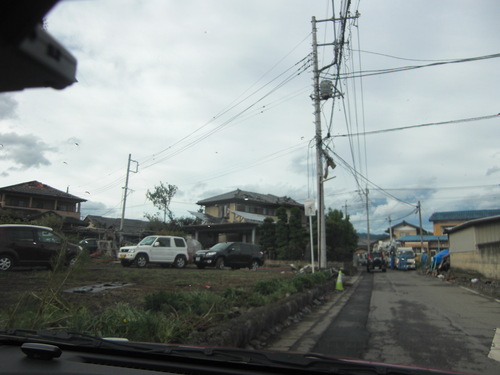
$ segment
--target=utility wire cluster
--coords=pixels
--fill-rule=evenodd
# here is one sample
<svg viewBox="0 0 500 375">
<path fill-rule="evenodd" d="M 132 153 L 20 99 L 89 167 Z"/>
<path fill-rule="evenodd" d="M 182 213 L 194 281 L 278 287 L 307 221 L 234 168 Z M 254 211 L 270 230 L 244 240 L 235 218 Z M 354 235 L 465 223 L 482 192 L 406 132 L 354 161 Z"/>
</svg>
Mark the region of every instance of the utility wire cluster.
<svg viewBox="0 0 500 375">
<path fill-rule="evenodd" d="M 433 126 L 449 125 L 491 119 L 499 114 L 463 119 L 406 126 L 389 129 L 366 131 L 364 115 L 363 78 L 372 76 L 460 63 L 473 62 L 500 57 L 500 53 L 475 57 L 434 61 L 427 64 L 416 65 L 374 70 L 362 70 L 361 53 L 379 53 L 361 50 L 358 22 L 359 0 L 354 11 L 350 10 L 351 0 L 342 0 L 336 17 L 335 1 L 331 0 L 334 25 L 333 30 L 334 39 L 331 62 L 320 69 L 321 78 L 333 79 L 334 98 L 340 99 L 347 131 L 343 134 L 332 134 L 334 112 L 337 101 L 332 99 L 329 119 L 324 113 L 327 124 L 327 133 L 321 142 L 326 156 L 330 154 L 333 160 L 352 175 L 357 185 L 357 192 L 361 197 L 367 187 L 380 192 L 389 198 L 415 208 L 415 203 L 407 202 L 390 193 L 388 189 L 383 189 L 368 178 L 366 143 L 365 136 L 370 135 Z M 141 171 L 151 168 L 187 151 L 217 133 L 274 109 L 294 98 L 311 90 L 309 85 L 270 101 L 272 95 L 282 91 L 287 84 L 310 70 L 312 62 L 310 53 L 271 79 L 259 86 L 259 82 L 273 70 L 291 53 L 311 36 L 307 34 L 291 51 L 275 64 L 250 87 L 231 103 L 202 125 L 167 147 L 139 161 Z M 226 166 L 218 171 L 212 171 L 211 176 L 201 182 L 218 178 L 289 155 L 304 147 L 308 148 L 308 160 L 311 149 L 309 139 L 289 147 L 258 157 L 254 161 Z M 348 162 L 334 151 L 333 139 L 346 136 L 349 140 L 351 163 Z M 94 196 L 123 185 L 126 176 L 120 176 L 91 191 Z M 352 57 L 357 52 L 359 68 L 355 69 Z M 352 29 L 357 30 L 357 49 L 353 48 L 356 43 L 353 39 Z M 423 61 L 418 60 L 379 54 L 402 60 Z M 325 113 L 326 102 L 321 110 Z"/>
</svg>

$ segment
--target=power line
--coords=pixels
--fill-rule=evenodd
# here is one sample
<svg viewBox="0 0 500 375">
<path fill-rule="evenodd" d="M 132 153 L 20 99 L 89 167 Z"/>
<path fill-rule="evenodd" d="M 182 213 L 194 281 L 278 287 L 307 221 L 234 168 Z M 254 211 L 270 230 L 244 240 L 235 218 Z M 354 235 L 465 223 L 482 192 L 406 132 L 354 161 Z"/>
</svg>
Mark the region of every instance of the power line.
<svg viewBox="0 0 500 375">
<path fill-rule="evenodd" d="M 310 67 L 309 63 L 305 61 L 305 63 L 265 94 L 260 98 L 251 104 L 216 127 L 207 131 L 180 148 L 165 156 L 158 160 L 154 161 L 149 164 L 142 166 L 142 170 L 146 169 L 162 162 L 172 157 L 181 153 L 199 143 L 205 140 L 210 136 L 221 130 L 254 107 L 260 102 L 304 72 Z M 180 141 L 162 151 L 163 152 L 180 143 L 181 141 L 186 139 L 200 129 L 200 128 L 188 136 L 185 137 Z M 300 60 L 304 62 L 304 59 Z"/>
<path fill-rule="evenodd" d="M 327 147 L 336 157 L 340 164 L 348 171 L 364 180 L 367 184 L 369 184 L 377 189 L 386 195 L 400 202 L 413 207 L 415 206 L 414 204 L 407 202 L 391 194 L 384 189 L 379 186 L 371 181 L 365 176 L 356 170 L 352 167 L 343 159 L 336 153 L 327 146 Z"/>
<path fill-rule="evenodd" d="M 400 60 L 409 61 L 431 62 L 436 62 L 449 61 L 460 60 L 456 58 L 452 59 L 423 59 L 407 58 L 395 56 L 387 54 L 370 51 L 358 49 L 353 49 L 352 51 L 356 52 L 360 52 L 370 54 L 387 57 Z"/>
<path fill-rule="evenodd" d="M 424 68 L 439 66 L 443 65 L 452 64 L 471 62 L 484 60 L 496 58 L 500 58 L 500 53 L 496 53 L 498 54 L 493 54 L 475 57 L 452 60 L 445 61 L 441 61 L 428 64 L 411 66 L 407 66 L 385 69 L 354 72 L 346 74 L 342 74 L 340 78 L 344 79 L 348 79 L 371 76 L 385 74 L 393 73 Z M 327 77 L 333 74 L 327 73 L 322 74 Z"/>
<path fill-rule="evenodd" d="M 372 131 L 356 133 L 351 133 L 334 135 L 330 136 L 334 138 L 347 137 L 362 136 L 376 134 L 405 130 L 424 127 L 446 125 L 463 123 L 477 121 L 486 120 L 500 117 L 500 113 L 493 115 L 489 115 L 477 117 L 467 118 L 455 120 L 451 120 L 442 122 L 427 123 L 394 128 L 384 129 Z"/>
</svg>

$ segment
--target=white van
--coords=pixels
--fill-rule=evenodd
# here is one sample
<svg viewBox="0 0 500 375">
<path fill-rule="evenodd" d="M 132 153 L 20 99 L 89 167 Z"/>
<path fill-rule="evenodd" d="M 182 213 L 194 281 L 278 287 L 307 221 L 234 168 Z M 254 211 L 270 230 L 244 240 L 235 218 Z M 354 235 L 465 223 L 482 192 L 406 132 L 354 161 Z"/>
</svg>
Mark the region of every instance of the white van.
<svg viewBox="0 0 500 375">
<path fill-rule="evenodd" d="M 187 245 L 185 239 L 180 237 L 157 235 L 146 236 L 138 245 L 121 247 L 117 257 L 121 262 L 122 266 L 128 267 L 134 264 L 139 268 L 144 268 L 150 263 L 160 264 L 163 266 L 172 265 L 177 268 L 184 268 L 188 261 L 188 256 Z"/>
</svg>

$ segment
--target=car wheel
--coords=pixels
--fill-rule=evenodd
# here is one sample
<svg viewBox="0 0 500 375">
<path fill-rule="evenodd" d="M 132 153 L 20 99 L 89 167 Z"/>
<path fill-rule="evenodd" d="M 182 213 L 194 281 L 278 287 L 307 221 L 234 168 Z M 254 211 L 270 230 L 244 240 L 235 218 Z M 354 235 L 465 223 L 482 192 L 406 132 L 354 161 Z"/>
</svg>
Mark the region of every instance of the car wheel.
<svg viewBox="0 0 500 375">
<path fill-rule="evenodd" d="M 257 260 L 253 260 L 250 267 L 249 267 L 250 269 L 255 271 L 256 270 L 259 268 L 259 262 Z"/>
<path fill-rule="evenodd" d="M 174 266 L 177 268 L 184 268 L 186 265 L 186 258 L 183 256 L 180 255 L 176 257 L 174 261 Z"/>
<path fill-rule="evenodd" d="M 382 272 L 386 272 L 386 268 L 384 268 L 383 267 Z"/>
<path fill-rule="evenodd" d="M 223 270 L 225 266 L 224 258 L 221 257 L 217 259 L 215 267 L 216 269 Z"/>
<path fill-rule="evenodd" d="M 136 267 L 139 268 L 145 268 L 148 263 L 148 257 L 144 254 L 138 254 L 135 260 Z"/>
<path fill-rule="evenodd" d="M 12 257 L 8 255 L 1 255 L 0 258 L 0 271 L 10 271 L 12 268 L 14 264 L 14 261 Z"/>
</svg>

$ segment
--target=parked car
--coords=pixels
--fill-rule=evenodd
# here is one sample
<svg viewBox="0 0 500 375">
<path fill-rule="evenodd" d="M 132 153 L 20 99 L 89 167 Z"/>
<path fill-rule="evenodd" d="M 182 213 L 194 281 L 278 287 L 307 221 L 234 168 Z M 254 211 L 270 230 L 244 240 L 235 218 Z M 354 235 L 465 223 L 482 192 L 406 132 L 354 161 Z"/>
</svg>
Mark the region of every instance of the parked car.
<svg viewBox="0 0 500 375">
<path fill-rule="evenodd" d="M 226 267 L 230 267 L 234 269 L 245 268 L 256 269 L 264 264 L 264 254 L 259 246 L 253 244 L 237 242 L 222 242 L 224 243 L 219 243 L 206 250 L 200 250 L 196 252 L 194 263 L 201 269 L 210 266 L 219 269 L 223 269 Z"/>
<path fill-rule="evenodd" d="M 396 253 L 396 269 L 401 270 L 415 270 L 416 268 L 416 263 L 415 254 L 412 248 L 410 247 L 403 247 L 398 249 Z"/>
<path fill-rule="evenodd" d="M 127 267 L 133 264 L 139 268 L 145 268 L 150 262 L 164 266 L 172 265 L 177 268 L 184 268 L 188 261 L 188 256 L 187 245 L 185 239 L 181 237 L 157 235 L 152 235 L 144 238 L 137 245 L 121 247 L 117 257 L 121 262 L 122 266 Z"/>
<path fill-rule="evenodd" d="M 367 261 L 367 272 L 370 272 L 376 269 L 382 270 L 382 272 L 386 272 L 387 267 L 387 263 L 384 252 L 382 251 L 373 251 L 368 254 Z"/>
<path fill-rule="evenodd" d="M 52 228 L 40 226 L 9 224 L 4 224 L 0 226 L 0 271 L 10 271 L 13 267 L 20 266 L 41 266 L 52 267 L 57 262 L 60 255 L 64 256 L 64 263 L 71 266 L 83 249 L 80 246 L 69 243 L 53 231 Z"/>
<path fill-rule="evenodd" d="M 98 241 L 100 241 L 96 238 L 87 238 L 82 240 L 78 243 L 82 248 L 86 249 L 90 255 L 98 250 Z"/>
</svg>

